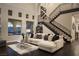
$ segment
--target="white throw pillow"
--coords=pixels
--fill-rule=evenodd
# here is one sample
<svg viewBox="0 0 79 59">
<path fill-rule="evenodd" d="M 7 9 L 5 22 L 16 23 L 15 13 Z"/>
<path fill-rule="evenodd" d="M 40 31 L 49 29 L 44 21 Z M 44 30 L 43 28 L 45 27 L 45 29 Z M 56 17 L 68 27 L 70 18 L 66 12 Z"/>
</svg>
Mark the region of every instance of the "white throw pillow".
<svg viewBox="0 0 79 59">
<path fill-rule="evenodd" d="M 51 34 L 48 36 L 48 40 L 51 41 L 52 41 L 52 37 L 53 38 L 55 34 Z"/>
</svg>

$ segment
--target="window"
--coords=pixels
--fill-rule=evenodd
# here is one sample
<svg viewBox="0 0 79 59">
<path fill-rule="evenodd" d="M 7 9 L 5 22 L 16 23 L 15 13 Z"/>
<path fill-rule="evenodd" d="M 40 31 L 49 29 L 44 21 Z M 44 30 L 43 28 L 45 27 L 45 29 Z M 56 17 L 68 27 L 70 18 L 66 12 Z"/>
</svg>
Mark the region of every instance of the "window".
<svg viewBox="0 0 79 59">
<path fill-rule="evenodd" d="M 30 15 L 26 14 L 26 18 L 29 18 L 29 16 Z"/>
<path fill-rule="evenodd" d="M 41 18 L 46 20 L 47 18 L 46 13 L 47 9 L 45 7 L 41 6 L 40 9 L 40 14 Z"/>
<path fill-rule="evenodd" d="M 18 14 L 18 17 L 22 17 L 22 13 L 20 11 Z"/>
<path fill-rule="evenodd" d="M 12 16 L 12 10 L 8 10 L 8 15 L 11 16 Z"/>
<path fill-rule="evenodd" d="M 14 33 L 12 21 L 11 23 L 9 20 L 8 25 L 8 31 L 9 35 L 13 35 Z"/>
<path fill-rule="evenodd" d="M 33 20 L 35 18 L 33 14 L 32 17 Z"/>
<path fill-rule="evenodd" d="M 16 24 L 16 34 L 19 34 L 20 36 L 21 32 L 21 24 Z"/>
<path fill-rule="evenodd" d="M 21 33 L 21 21 L 20 20 L 10 19 L 8 21 L 8 35 L 20 35 Z"/>
<path fill-rule="evenodd" d="M 33 33 L 33 22 L 31 21 L 27 21 L 26 24 L 26 30 L 29 34 L 32 33 Z"/>
</svg>

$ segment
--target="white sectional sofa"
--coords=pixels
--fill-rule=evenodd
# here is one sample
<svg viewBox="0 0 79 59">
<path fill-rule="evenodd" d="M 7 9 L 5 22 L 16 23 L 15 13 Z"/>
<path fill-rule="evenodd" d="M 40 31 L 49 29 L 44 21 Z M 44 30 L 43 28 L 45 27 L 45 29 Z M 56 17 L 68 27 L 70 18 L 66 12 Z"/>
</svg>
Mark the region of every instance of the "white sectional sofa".
<svg viewBox="0 0 79 59">
<path fill-rule="evenodd" d="M 63 36 L 59 36 L 59 39 L 55 41 L 51 41 L 50 39 L 48 40 L 40 39 L 30 38 L 29 37 L 28 42 L 36 45 L 41 49 L 49 52 L 52 53 L 56 51 L 64 46 L 64 43 Z"/>
</svg>

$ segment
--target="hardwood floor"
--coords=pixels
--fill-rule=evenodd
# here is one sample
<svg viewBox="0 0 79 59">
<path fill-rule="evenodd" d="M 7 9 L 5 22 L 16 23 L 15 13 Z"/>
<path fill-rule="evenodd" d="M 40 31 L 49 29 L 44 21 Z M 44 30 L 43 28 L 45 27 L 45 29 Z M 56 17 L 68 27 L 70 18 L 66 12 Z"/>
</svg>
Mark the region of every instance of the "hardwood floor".
<svg viewBox="0 0 79 59">
<path fill-rule="evenodd" d="M 54 53 L 50 53 L 39 49 L 39 50 L 34 51 L 23 55 L 24 56 L 79 56 L 79 40 L 77 40 L 71 43 L 66 43 L 64 47 Z M 3 56 L 22 56 L 20 55 L 16 52 L 10 48 L 8 47 L 1 47 L 0 50 L 0 55 Z"/>
</svg>

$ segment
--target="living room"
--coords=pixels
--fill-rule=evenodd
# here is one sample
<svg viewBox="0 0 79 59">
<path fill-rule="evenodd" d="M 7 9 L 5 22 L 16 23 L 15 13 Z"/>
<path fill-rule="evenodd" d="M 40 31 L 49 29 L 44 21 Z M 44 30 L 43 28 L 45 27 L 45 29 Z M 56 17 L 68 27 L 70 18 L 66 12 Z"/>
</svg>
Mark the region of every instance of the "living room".
<svg viewBox="0 0 79 59">
<path fill-rule="evenodd" d="M 75 41 L 74 38 L 75 34 L 74 30 L 73 33 L 71 32 L 71 28 L 72 24 L 73 26 L 76 24 L 73 25 L 72 22 L 72 18 L 75 18 L 76 16 L 75 17 L 71 14 L 75 14 L 77 13 L 78 15 L 78 12 L 74 13 L 75 11 L 75 10 L 74 8 L 72 9 L 69 9 L 71 7 L 67 7 L 69 11 L 71 12 L 64 11 L 61 9 L 63 12 L 59 13 L 64 15 L 59 16 L 55 21 L 57 22 L 53 22 L 52 21 L 53 25 L 49 24 L 50 19 L 49 20 L 48 16 L 51 15 L 50 17 L 52 20 L 53 18 L 52 11 L 54 11 L 57 7 L 61 6 L 61 3 L 3 3 L 1 4 L 0 5 L 0 40 L 1 38 L 0 42 L 1 42 L 0 44 L 1 48 L 0 53 L 1 51 L 0 55 L 17 56 L 29 56 L 27 55 L 32 56 L 47 56 L 54 55 L 52 56 L 61 55 L 74 55 L 73 51 L 70 52 L 73 54 L 69 54 L 65 51 L 69 51 L 68 52 L 73 49 L 69 48 L 71 46 L 70 43 Z M 72 4 L 66 4 L 66 6 L 69 5 L 67 6 L 72 6 Z M 73 2 L 73 6 L 79 4 L 74 4 Z M 78 11 L 78 7 L 76 10 L 76 11 Z M 72 37 L 74 39 L 71 39 L 71 35 Z M 69 50 L 65 49 L 67 48 L 71 50 Z M 61 26 L 61 28 L 57 28 L 59 27 Z M 79 55 L 79 54 L 75 54 L 75 55 Z M 61 10 L 56 9 L 59 11 Z M 4 48 L 4 46 L 5 46 L 7 47 Z M 74 9 L 74 10 L 73 12 L 72 10 Z M 52 7 L 54 8 L 49 8 Z M 73 21 L 75 22 L 74 19 Z M 67 44 L 65 43 L 68 42 Z M 47 23 L 48 21 L 49 23 Z M 72 33 L 72 35 L 70 34 Z M 64 21 L 61 21 L 62 20 Z M 45 22 L 42 22 L 43 21 Z M 58 24 L 60 25 L 57 25 Z M 2 47 L 3 46 L 3 49 Z"/>
</svg>

